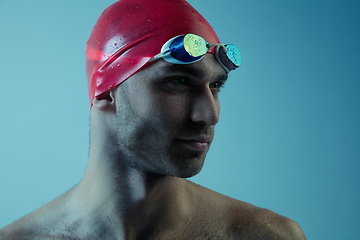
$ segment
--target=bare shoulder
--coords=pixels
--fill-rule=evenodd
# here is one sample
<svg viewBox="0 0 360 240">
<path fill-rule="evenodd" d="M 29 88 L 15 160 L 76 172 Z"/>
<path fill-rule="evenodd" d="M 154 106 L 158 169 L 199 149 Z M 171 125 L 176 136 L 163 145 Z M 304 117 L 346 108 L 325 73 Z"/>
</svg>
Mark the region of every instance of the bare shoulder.
<svg viewBox="0 0 360 240">
<path fill-rule="evenodd" d="M 21 218 L 14 222 L 8 225 L 1 229 L 0 230 L 0 240 L 6 240 L 25 239 L 28 237 L 33 235 L 31 223 L 28 216 L 24 216 L 26 217 Z"/>
<path fill-rule="evenodd" d="M 44 229 L 34 226 L 30 223 L 26 223 L 20 219 L 19 220 L 7 226 L 2 229 L 0 229 L 0 240 L 12 240 L 27 239 L 36 240 L 61 239 L 59 238 L 53 237 L 53 235 L 49 234 L 46 233 L 46 229 Z"/>
<path fill-rule="evenodd" d="M 305 235 L 300 226 L 294 221 L 289 218 L 280 215 L 272 211 L 267 209 L 259 208 L 255 207 L 244 212 L 243 208 L 239 202 L 239 206 L 235 207 L 237 210 L 237 218 L 234 218 L 235 222 L 242 224 L 241 230 L 237 233 L 246 240 L 246 237 L 251 237 L 251 239 L 259 239 L 266 240 L 264 239 L 298 240 L 306 240 Z"/>
<path fill-rule="evenodd" d="M 227 239 L 254 239 L 265 240 L 269 239 L 286 240 L 307 240 L 300 226 L 294 221 L 286 217 L 280 215 L 268 209 L 260 208 L 248 203 L 234 199 L 206 188 L 190 182 L 190 186 L 195 189 L 200 207 L 205 205 L 204 211 L 208 212 L 207 219 L 222 219 L 218 222 L 222 222 L 219 226 L 225 228 Z"/>
<path fill-rule="evenodd" d="M 35 239 L 39 240 L 46 239 L 50 239 L 53 235 L 53 228 L 55 228 L 61 218 L 57 199 L 56 199 L 51 202 L 28 214 L 6 226 L 0 230 L 0 240 Z M 56 237 L 51 239 L 57 239 Z"/>
<path fill-rule="evenodd" d="M 57 220 L 52 219 L 52 217 L 47 216 L 43 214 L 41 215 L 36 215 L 37 213 L 36 211 L 29 214 L 6 226 L 2 229 L 0 229 L 0 240 L 15 240 L 24 239 L 39 240 L 43 240 L 54 239 L 52 240 L 61 239 L 68 239 L 63 235 L 59 235 L 56 230 Z M 70 239 L 75 239 L 74 237 Z"/>
</svg>

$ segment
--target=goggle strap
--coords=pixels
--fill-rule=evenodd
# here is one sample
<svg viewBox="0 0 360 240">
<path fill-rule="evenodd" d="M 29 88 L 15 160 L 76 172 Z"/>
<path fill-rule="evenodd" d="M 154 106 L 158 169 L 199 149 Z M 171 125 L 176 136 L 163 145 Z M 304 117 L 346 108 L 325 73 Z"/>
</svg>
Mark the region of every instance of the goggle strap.
<svg viewBox="0 0 360 240">
<path fill-rule="evenodd" d="M 154 56 L 149 62 L 155 61 L 159 59 L 167 56 L 171 54 L 171 52 L 172 51 L 168 50 L 164 52 L 162 52 Z"/>
</svg>

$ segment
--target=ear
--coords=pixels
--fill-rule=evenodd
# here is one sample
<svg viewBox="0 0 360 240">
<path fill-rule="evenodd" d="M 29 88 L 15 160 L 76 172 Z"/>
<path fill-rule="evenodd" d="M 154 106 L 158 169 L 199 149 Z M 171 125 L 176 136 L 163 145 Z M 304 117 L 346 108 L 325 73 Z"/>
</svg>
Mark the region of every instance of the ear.
<svg viewBox="0 0 360 240">
<path fill-rule="evenodd" d="M 115 108 L 115 101 L 114 94 L 112 90 L 109 90 L 94 98 L 93 101 L 93 107 L 100 111 L 105 111 L 110 110 Z"/>
</svg>

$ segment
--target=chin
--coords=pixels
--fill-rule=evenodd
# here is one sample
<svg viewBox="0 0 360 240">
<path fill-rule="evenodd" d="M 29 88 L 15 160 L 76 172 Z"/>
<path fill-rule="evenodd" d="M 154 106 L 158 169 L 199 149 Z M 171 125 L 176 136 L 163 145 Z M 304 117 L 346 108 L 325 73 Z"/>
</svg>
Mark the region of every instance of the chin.
<svg viewBox="0 0 360 240">
<path fill-rule="evenodd" d="M 194 176 L 198 174 L 202 170 L 205 160 L 206 154 L 207 156 L 207 151 L 199 152 L 201 151 L 179 151 L 177 148 L 174 152 L 174 148 L 173 151 L 166 155 L 159 157 L 154 160 L 148 159 L 144 160 L 144 163 L 154 163 L 150 165 L 144 164 L 148 166 L 142 169 L 145 171 L 156 175 L 163 176 L 170 176 L 182 178 L 189 178 Z"/>
<path fill-rule="evenodd" d="M 177 177 L 184 178 L 190 178 L 195 176 L 200 173 L 201 169 L 199 170 L 195 172 L 196 171 L 192 172 L 188 172 L 185 174 L 181 174 L 183 175 Z"/>
<path fill-rule="evenodd" d="M 201 158 L 191 159 L 184 161 L 186 162 L 182 162 L 182 164 L 178 166 L 176 177 L 187 178 L 193 177 L 194 176 L 198 174 L 202 170 L 204 163 L 205 157 Z"/>
</svg>

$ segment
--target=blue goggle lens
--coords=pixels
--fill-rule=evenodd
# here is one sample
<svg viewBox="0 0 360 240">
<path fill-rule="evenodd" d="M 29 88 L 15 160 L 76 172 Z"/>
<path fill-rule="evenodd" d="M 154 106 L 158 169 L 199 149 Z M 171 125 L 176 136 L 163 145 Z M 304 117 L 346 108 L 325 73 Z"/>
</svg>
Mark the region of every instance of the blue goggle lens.
<svg viewBox="0 0 360 240">
<path fill-rule="evenodd" d="M 196 49 L 194 46 L 194 42 L 190 41 L 189 42 L 189 37 L 186 37 L 191 34 L 187 34 L 187 35 L 180 36 L 174 39 L 171 44 L 170 47 L 170 53 L 172 57 L 180 61 L 187 63 L 191 63 L 199 60 L 203 57 L 204 53 L 200 54 L 196 54 Z"/>
<path fill-rule="evenodd" d="M 231 62 L 238 67 L 240 67 L 242 62 L 242 58 L 240 52 L 236 46 L 231 44 L 226 45 L 226 47 L 227 50 L 226 55 Z"/>
</svg>

